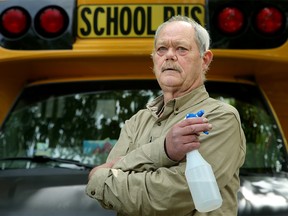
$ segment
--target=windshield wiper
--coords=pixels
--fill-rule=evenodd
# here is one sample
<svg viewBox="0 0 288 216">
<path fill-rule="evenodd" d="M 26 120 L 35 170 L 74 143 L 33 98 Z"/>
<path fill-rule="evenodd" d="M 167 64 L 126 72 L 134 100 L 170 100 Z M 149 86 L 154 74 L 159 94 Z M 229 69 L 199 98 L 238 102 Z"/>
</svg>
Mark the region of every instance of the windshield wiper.
<svg viewBox="0 0 288 216">
<path fill-rule="evenodd" d="M 75 165 L 82 168 L 89 169 L 89 170 L 93 168 L 94 166 L 92 165 L 84 164 L 76 160 L 71 159 L 55 158 L 50 157 L 46 156 L 34 156 L 32 157 L 16 157 L 0 158 L 0 161 L 28 161 L 36 163 L 43 163 L 54 162 L 59 163 L 70 164 Z"/>
</svg>

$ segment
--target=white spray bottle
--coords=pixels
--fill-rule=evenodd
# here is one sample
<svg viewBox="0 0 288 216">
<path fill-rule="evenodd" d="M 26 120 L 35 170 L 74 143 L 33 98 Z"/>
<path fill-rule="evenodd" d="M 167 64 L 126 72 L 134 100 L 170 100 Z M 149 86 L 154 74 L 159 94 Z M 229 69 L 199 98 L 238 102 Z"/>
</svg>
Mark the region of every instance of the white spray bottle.
<svg viewBox="0 0 288 216">
<path fill-rule="evenodd" d="M 193 200 L 196 209 L 200 212 L 207 212 L 212 211 L 218 208 L 222 205 L 222 198 L 211 166 L 201 155 L 198 150 L 194 150 L 187 153 L 186 156 L 186 167 L 185 174 L 186 178 Z M 198 114 L 187 114 L 185 118 L 201 117 L 204 113 L 203 109 L 196 113 Z M 203 133 L 208 134 L 208 132 L 206 131 Z"/>
</svg>

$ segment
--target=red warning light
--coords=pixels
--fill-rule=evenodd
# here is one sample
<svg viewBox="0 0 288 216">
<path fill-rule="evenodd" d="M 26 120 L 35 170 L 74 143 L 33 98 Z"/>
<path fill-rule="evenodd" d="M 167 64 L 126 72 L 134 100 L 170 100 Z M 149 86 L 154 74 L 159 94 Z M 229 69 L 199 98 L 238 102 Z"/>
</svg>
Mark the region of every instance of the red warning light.
<svg viewBox="0 0 288 216">
<path fill-rule="evenodd" d="M 56 37 L 60 35 L 67 29 L 69 20 L 68 16 L 64 9 L 61 8 L 56 6 L 48 6 L 50 7 L 46 7 L 38 12 L 36 16 L 34 21 L 36 30 L 41 36 L 51 38 Z"/>
<path fill-rule="evenodd" d="M 40 18 L 40 26 L 48 33 L 57 33 L 62 30 L 62 29 L 64 25 L 64 17 L 60 10 L 53 8 L 47 8 L 41 13 Z"/>
<path fill-rule="evenodd" d="M 0 17 L 2 27 L 1 28 L 1 32 L 7 37 L 18 37 L 24 34 L 28 30 L 30 22 L 30 18 L 27 12 L 23 9 L 19 7 L 12 7 L 14 8 L 10 8 L 2 13 Z"/>
<path fill-rule="evenodd" d="M 275 33 L 280 30 L 283 26 L 283 19 L 284 21 L 283 15 L 277 8 L 271 7 L 265 7 L 258 12 L 256 16 L 256 28 L 261 32 L 267 34 L 271 34 Z"/>
<path fill-rule="evenodd" d="M 243 28 L 244 24 L 244 16 L 242 12 L 242 11 L 235 7 L 227 7 L 220 11 L 220 12 L 218 15 L 218 20 L 217 18 L 219 30 L 220 29 L 223 33 L 229 34 L 233 34 L 237 33 Z"/>
</svg>

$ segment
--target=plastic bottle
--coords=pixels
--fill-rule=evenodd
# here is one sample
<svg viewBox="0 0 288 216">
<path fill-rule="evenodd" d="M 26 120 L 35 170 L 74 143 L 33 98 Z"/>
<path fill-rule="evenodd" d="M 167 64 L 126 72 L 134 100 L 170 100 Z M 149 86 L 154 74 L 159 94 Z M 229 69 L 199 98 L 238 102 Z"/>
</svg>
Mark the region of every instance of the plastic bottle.
<svg viewBox="0 0 288 216">
<path fill-rule="evenodd" d="M 208 212 L 214 210 L 218 208 L 222 205 L 222 198 L 211 166 L 201 155 L 198 150 L 194 150 L 187 153 L 186 156 L 186 167 L 185 174 L 186 178 L 193 200 L 196 209 L 200 212 Z M 185 118 L 200 117 L 204 114 L 204 110 L 200 110 L 197 114 L 187 114 Z M 203 133 L 208 134 L 206 131 Z"/>
</svg>

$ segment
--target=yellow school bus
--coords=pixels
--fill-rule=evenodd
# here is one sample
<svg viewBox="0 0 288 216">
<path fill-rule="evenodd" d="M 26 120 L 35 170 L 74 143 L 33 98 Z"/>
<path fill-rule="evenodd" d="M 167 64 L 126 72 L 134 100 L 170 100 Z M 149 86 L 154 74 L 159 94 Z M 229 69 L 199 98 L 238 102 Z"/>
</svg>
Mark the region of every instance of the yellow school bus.
<svg viewBox="0 0 288 216">
<path fill-rule="evenodd" d="M 229 103 L 238 109 L 247 140 L 247 154 L 245 163 L 241 171 L 241 188 L 239 192 L 239 208 L 238 215 L 283 215 L 288 213 L 288 179 L 287 145 L 288 129 L 288 99 L 287 95 L 288 69 L 288 2 L 284 0 L 265 1 L 245 0 L 117 0 L 0 0 L 0 166 L 0 214 L 6 215 L 10 214 L 27 215 L 36 209 L 46 215 L 54 214 L 59 215 L 116 215 L 113 211 L 105 211 L 83 193 L 90 168 L 104 162 L 109 152 L 117 140 L 123 122 L 145 106 L 148 101 L 161 94 L 152 70 L 151 54 L 153 47 L 153 37 L 158 25 L 174 15 L 185 15 L 195 20 L 207 28 L 211 36 L 211 49 L 215 55 L 207 75 L 206 87 L 211 96 Z"/>
</svg>

